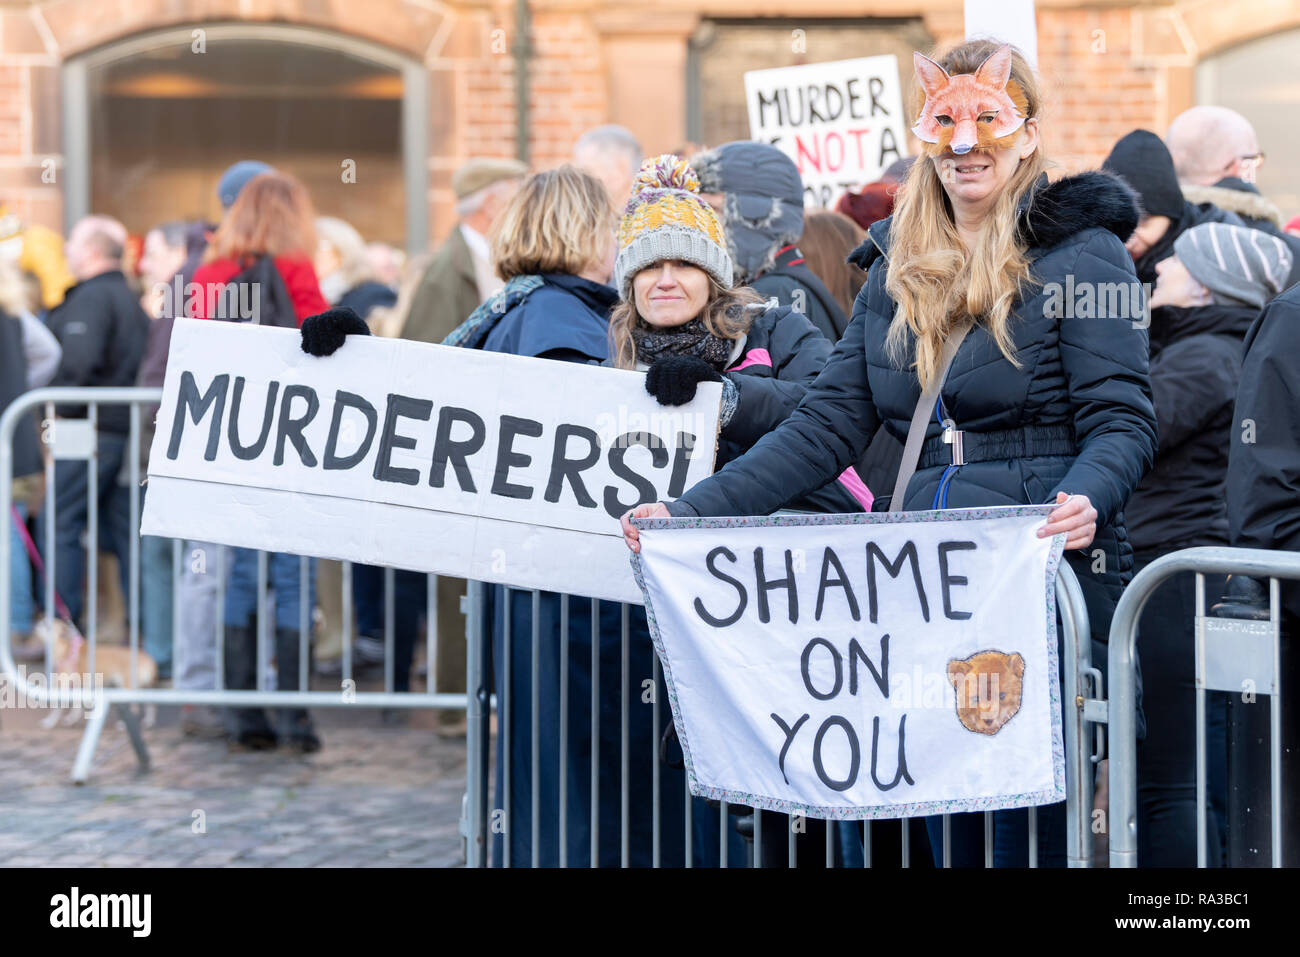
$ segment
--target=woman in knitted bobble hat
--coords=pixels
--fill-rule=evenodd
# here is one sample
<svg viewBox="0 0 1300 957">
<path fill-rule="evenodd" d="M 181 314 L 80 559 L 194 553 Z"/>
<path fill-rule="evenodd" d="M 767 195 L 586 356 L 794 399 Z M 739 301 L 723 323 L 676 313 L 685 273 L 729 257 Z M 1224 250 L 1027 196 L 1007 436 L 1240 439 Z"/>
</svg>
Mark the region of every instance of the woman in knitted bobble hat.
<svg viewBox="0 0 1300 957">
<path fill-rule="evenodd" d="M 646 370 L 646 389 L 664 405 L 690 402 L 700 381 L 721 381 L 723 388 L 720 440 L 715 468 L 721 468 L 787 417 L 824 365 L 833 345 L 802 315 L 784 307 L 767 308 L 751 288 L 732 286 L 734 270 L 722 226 L 713 208 L 700 197 L 698 176 L 684 160 L 668 153 L 646 161 L 637 176 L 619 229 L 614 281 L 622 300 L 610 316 L 611 356 L 615 367 Z M 849 468 L 837 481 L 804 497 L 792 507 L 804 510 L 839 512 L 870 510 L 871 494 Z"/>
<path fill-rule="evenodd" d="M 640 170 L 620 225 L 614 281 L 622 299 L 611 315 L 612 361 L 617 367 L 646 370 L 646 389 L 664 405 L 690 402 L 700 381 L 721 381 L 723 392 L 715 470 L 739 456 L 791 414 L 823 367 L 834 346 L 806 317 L 785 307 L 768 308 L 751 288 L 733 288 L 733 266 L 722 227 L 714 210 L 700 196 L 697 174 L 677 156 L 665 155 L 649 160 Z M 790 507 L 801 511 L 849 512 L 870 510 L 871 494 L 851 467 L 832 482 L 800 498 Z M 720 810 L 701 799 L 692 799 L 693 857 L 697 867 L 718 864 Z M 826 845 L 825 823 L 810 821 L 797 849 L 807 861 Z M 763 842 L 764 866 L 787 865 L 787 841 Z M 728 823 L 729 859 L 742 859 L 745 850 L 734 827 Z M 765 833 L 777 833 L 782 821 L 764 818 Z"/>
</svg>

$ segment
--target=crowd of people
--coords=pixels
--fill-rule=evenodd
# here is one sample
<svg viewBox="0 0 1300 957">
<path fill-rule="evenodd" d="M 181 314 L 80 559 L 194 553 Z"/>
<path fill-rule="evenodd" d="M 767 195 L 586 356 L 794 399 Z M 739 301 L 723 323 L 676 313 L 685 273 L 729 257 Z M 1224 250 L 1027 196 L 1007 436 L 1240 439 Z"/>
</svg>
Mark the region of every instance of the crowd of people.
<svg viewBox="0 0 1300 957">
<path fill-rule="evenodd" d="M 627 129 L 601 126 L 577 140 L 571 163 L 535 172 L 510 159 L 470 159 L 452 177 L 458 222 L 431 259 L 409 261 L 334 217 L 320 217 L 295 177 L 253 160 L 234 165 L 220 178 L 221 222 L 166 222 L 146 232 L 138 257 L 123 225 L 100 215 L 81 220 L 66 237 L 66 265 L 75 283 L 50 304 L 16 266 L 0 261 L 0 408 L 37 386 L 161 385 L 175 315 L 301 327 L 305 352 L 346 355 L 346 336 L 368 334 L 645 372 L 644 389 L 666 406 L 690 401 L 705 380 L 723 386 L 716 473 L 671 502 L 641 504 L 629 516 L 878 511 L 1054 504 L 1042 534 L 1061 533 L 1088 605 L 1096 663 L 1103 664 L 1111 615 L 1131 575 L 1166 553 L 1197 544 L 1300 549 L 1294 497 L 1300 485 L 1300 429 L 1288 403 L 1300 390 L 1295 309 L 1300 302 L 1300 232 L 1253 185 L 1263 156 L 1249 123 L 1229 109 L 1198 106 L 1177 117 L 1164 138 L 1138 129 L 1119 140 L 1099 170 L 1049 178 L 1038 80 L 1015 49 L 973 40 L 936 61 L 946 75 L 988 74 L 1004 85 L 1021 121 L 959 148 L 951 119 L 926 139 L 927 67 L 918 66 L 919 152 L 826 209 L 806 209 L 799 170 L 778 148 L 749 140 L 649 157 Z M 659 761 L 660 794 L 639 786 L 627 798 L 630 863 L 649 864 L 660 826 L 662 864 L 717 864 L 722 841 L 734 866 L 756 824 L 782 835 L 784 817 L 724 819 L 716 803 L 684 798 L 669 709 L 632 708 L 624 756 L 618 708 L 640 698 L 654 655 L 643 608 L 492 586 L 486 607 L 498 700 L 530 701 L 534 625 L 539 630 L 541 701 L 509 709 L 510 750 L 497 749 L 496 806 L 542 804 L 541 831 L 519 810 L 493 847 L 497 863 L 620 862 L 622 797 L 614 784 L 590 798 L 591 761 L 647 782 Z M 257 687 L 257 609 L 272 615 L 277 687 L 304 688 L 312 672 L 337 676 L 344 629 L 340 565 L 212 545 L 170 542 L 145 538 L 141 551 L 142 645 L 177 688 L 214 688 L 217 615 L 225 629 L 225 688 Z M 1141 619 L 1143 734 L 1138 766 L 1142 864 L 1185 865 L 1195 862 L 1194 590 L 1179 579 L 1159 589 Z M 68 617 L 83 626 L 87 463 L 58 461 L 55 515 L 41 513 L 42 453 L 34 420 L 16 436 L 11 630 L 19 653 L 32 654 L 44 521 L 54 521 L 55 587 Z M 107 406 L 96 416 L 99 543 L 117 557 L 127 589 L 127 412 Z M 226 735 L 237 746 L 315 751 L 322 745 L 307 711 L 186 711 L 187 733 Z M 384 662 L 385 569 L 356 565 L 351 575 L 355 667 Z M 410 689 L 429 576 L 396 569 L 393 579 L 394 690 Z M 1097 288 L 1143 282 L 1150 299 L 1125 315 L 1050 309 L 1048 287 Z M 1227 708 L 1216 699 L 1210 715 L 1211 862 L 1224 861 Z M 830 827 L 839 863 L 862 864 L 862 825 L 808 822 L 799 862 L 822 861 Z M 994 861 L 1009 867 L 1027 862 L 1026 812 L 994 814 Z M 954 815 L 947 836 L 953 865 L 983 863 L 984 817 Z M 463 635 L 465 581 L 441 575 L 436 582 L 438 634 Z M 441 640 L 427 680 L 440 691 L 465 690 L 464 645 Z M 927 394 L 937 404 L 911 477 L 896 482 L 914 409 Z M 1042 863 L 1064 861 L 1064 804 L 1037 814 Z M 940 859 L 945 830 L 937 817 L 913 825 L 913 860 Z M 559 714 L 560 645 L 568 644 L 569 715 Z M 875 847 L 898 845 L 904 824 L 876 824 Z M 788 864 L 786 840 L 766 840 L 764 864 Z M 1250 595 L 1250 583 L 1215 580 L 1209 594 Z M 539 731 L 540 793 L 532 794 L 533 731 Z M 962 429 L 964 458 L 956 461 L 943 429 Z M 599 740 L 592 741 L 591 684 L 599 685 Z M 565 847 L 557 824 L 564 776 L 568 776 Z M 259 571 L 270 581 L 273 607 L 259 588 Z M 1287 590 L 1288 629 L 1300 604 Z M 624 635 L 632 668 L 619 672 Z"/>
</svg>

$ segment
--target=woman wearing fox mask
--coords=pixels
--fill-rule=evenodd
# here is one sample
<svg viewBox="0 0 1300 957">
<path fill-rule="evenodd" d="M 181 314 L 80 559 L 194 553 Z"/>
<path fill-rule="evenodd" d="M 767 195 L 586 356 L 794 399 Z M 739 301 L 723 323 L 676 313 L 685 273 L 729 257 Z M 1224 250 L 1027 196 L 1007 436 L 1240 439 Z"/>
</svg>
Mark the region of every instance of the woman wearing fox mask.
<svg viewBox="0 0 1300 957">
<path fill-rule="evenodd" d="M 1124 244 L 1139 218 L 1132 190 L 1106 173 L 1090 172 L 1048 183 L 1049 163 L 1039 147 L 1040 90 L 1030 67 L 1014 47 L 972 40 L 935 61 L 917 54 L 917 134 L 928 156 L 912 166 L 893 216 L 874 224 L 850 260 L 869 272 L 844 336 L 794 414 L 744 455 L 670 504 L 641 505 L 622 520 L 629 548 L 640 549 L 628 517 L 734 515 L 733 501 L 745 503 L 749 514 L 768 514 L 857 461 L 879 424 L 903 441 L 923 390 L 939 389 L 917 469 L 901 494 L 900 509 L 914 510 L 1056 503 L 1039 535 L 1066 534 L 1066 553 L 1088 600 L 1094 644 L 1104 642 L 1116 602 L 1131 573 L 1132 555 L 1123 528 L 1122 508 L 1153 459 L 1156 442 L 1140 296 L 1133 315 L 1110 315 L 1105 308 L 1060 308 L 1059 289 L 1082 290 L 1087 284 L 1136 282 Z M 1019 810 L 995 812 L 994 859 L 1001 866 L 1027 863 L 1027 814 Z M 948 857 L 953 865 L 979 866 L 983 860 L 981 815 L 956 815 Z M 1064 804 L 1038 809 L 1040 863 L 1064 864 Z M 941 819 L 928 821 L 935 862 L 944 860 Z M 1093 650 L 1093 663 L 1106 662 L 1104 646 Z M 874 510 L 890 508 L 890 498 L 881 495 Z M 958 345 L 947 368 L 944 346 Z"/>
</svg>

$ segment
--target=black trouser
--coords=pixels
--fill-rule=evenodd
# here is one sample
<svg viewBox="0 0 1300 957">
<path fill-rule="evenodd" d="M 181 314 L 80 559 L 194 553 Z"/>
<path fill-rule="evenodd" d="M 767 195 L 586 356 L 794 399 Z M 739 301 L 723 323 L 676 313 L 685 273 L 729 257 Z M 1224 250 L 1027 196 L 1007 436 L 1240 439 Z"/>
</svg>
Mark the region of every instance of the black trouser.
<svg viewBox="0 0 1300 957">
<path fill-rule="evenodd" d="M 1137 649 L 1144 677 L 1143 701 L 1148 733 L 1137 749 L 1138 808 L 1138 860 L 1141 867 L 1195 867 L 1197 862 L 1196 799 L 1195 576 L 1184 572 L 1165 581 L 1151 595 L 1140 617 Z M 1211 691 L 1206 697 L 1207 815 L 1208 819 L 1207 865 L 1222 867 L 1226 813 L 1226 694 Z M 1205 593 L 1208 606 L 1218 600 L 1225 583 L 1224 575 L 1205 575 Z M 1135 554 L 1135 574 L 1167 551 L 1142 551 Z"/>
</svg>

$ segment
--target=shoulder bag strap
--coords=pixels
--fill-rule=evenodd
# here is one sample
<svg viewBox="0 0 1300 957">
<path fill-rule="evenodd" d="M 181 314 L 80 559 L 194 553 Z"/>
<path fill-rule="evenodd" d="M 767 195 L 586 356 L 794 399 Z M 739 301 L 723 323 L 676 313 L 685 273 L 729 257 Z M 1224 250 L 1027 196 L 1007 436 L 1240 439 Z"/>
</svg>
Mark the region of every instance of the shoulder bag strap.
<svg viewBox="0 0 1300 957">
<path fill-rule="evenodd" d="M 929 419 L 936 405 L 939 394 L 958 349 L 973 325 L 968 319 L 954 328 L 945 342 L 941 355 L 940 368 L 932 386 L 921 394 L 911 421 L 890 505 L 889 512 L 903 512 L 903 503 L 907 487 L 916 470 L 927 430 Z"/>
</svg>

